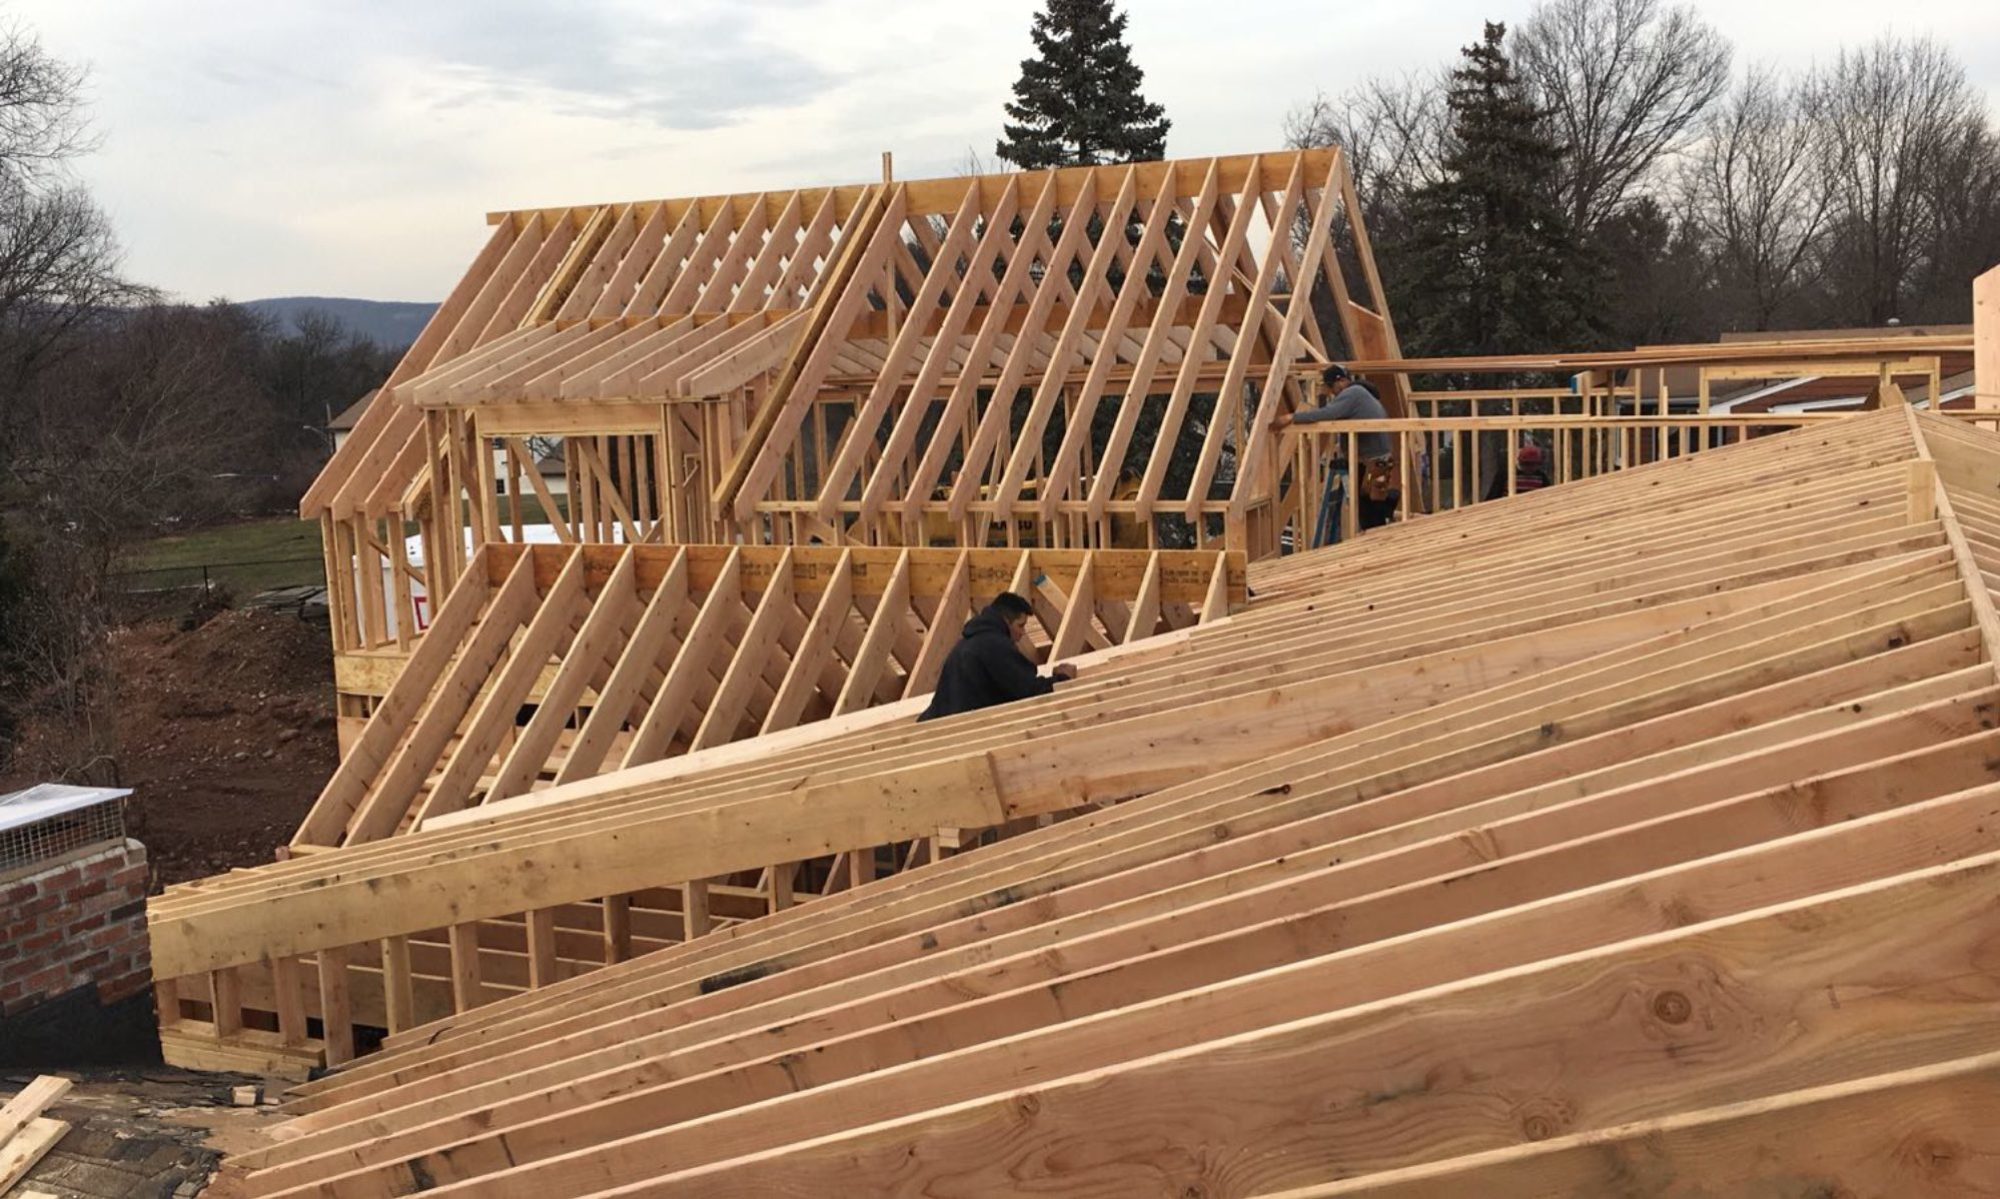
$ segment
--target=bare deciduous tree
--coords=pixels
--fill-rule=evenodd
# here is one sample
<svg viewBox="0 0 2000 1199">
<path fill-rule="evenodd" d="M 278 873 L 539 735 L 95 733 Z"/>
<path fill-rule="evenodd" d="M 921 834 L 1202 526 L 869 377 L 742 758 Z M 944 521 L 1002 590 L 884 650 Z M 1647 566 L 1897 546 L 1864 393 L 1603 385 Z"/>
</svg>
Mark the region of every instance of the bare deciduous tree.
<svg viewBox="0 0 2000 1199">
<path fill-rule="evenodd" d="M 1811 259 L 1826 226 L 1831 197 L 1821 166 L 1825 148 L 1812 89 L 1785 86 L 1769 69 L 1753 68 L 1705 123 L 1702 139 L 1691 155 L 1682 178 L 1693 218 L 1710 241 L 1721 287 L 1751 328 L 1765 330 L 1804 286 Z"/>
<path fill-rule="evenodd" d="M 235 309 L 153 306 L 124 315 L 93 337 L 90 352 L 73 355 L 43 374 L 24 403 L 29 440 L 16 472 L 46 526 L 62 528 L 91 554 L 88 565 L 102 577 L 134 538 L 152 532 L 163 517 L 201 518 L 215 505 L 216 478 L 236 470 L 261 429 L 261 399 L 247 355 L 252 349 Z"/>
<path fill-rule="evenodd" d="M 961 157 L 954 161 L 952 169 L 954 175 L 963 177 L 984 175 L 994 173 L 995 169 L 992 163 L 978 153 L 976 148 L 968 143 Z"/>
<path fill-rule="evenodd" d="M 120 273 L 121 251 L 108 221 L 85 192 L 74 186 L 32 186 L 0 175 L 0 416 L 5 416 L 7 392 L 24 387 L 74 330 L 112 308 L 143 301 L 152 293 L 125 280 Z"/>
<path fill-rule="evenodd" d="M 1337 97 L 1322 92 L 1287 114 L 1284 131 L 1288 144 L 1296 148 L 1333 145 L 1341 146 L 1371 219 L 1381 216 L 1412 189 L 1440 180 L 1450 135 L 1447 76 L 1441 73 L 1426 76 L 1408 75 L 1394 79 L 1372 79 Z"/>
<path fill-rule="evenodd" d="M 1921 266 L 1913 279 L 1907 318 L 1921 322 L 1940 321 L 1963 322 L 1973 279 L 2000 262 L 2000 139 L 1985 121 L 1964 123 L 1957 139 L 1948 147 L 1942 166 L 1930 177 L 1934 202 L 1934 223 Z"/>
<path fill-rule="evenodd" d="M 119 784 L 116 708 L 109 700 L 115 685 L 109 657 L 104 651 L 109 632 L 98 584 L 84 562 L 88 553 L 53 530 L 34 530 L 6 547 L 17 586 L 6 608 L 8 636 L 0 644 L 0 677 L 6 677 L 10 691 L 0 711 L 0 770 L 11 765 L 14 729 L 32 713 L 41 731 L 30 766 L 37 772 L 88 786 Z"/>
<path fill-rule="evenodd" d="M 1786 77 L 1755 67 L 1731 90 L 1728 43 L 1686 9 L 1665 7 L 1665 0 L 1544 0 L 1512 41 L 1517 61 L 1563 161 L 1547 173 L 1610 285 L 1602 300 L 1614 339 L 1666 336 L 1699 339 L 1727 329 L 1877 325 L 1887 321 L 1962 322 L 1970 318 L 1969 280 L 2000 259 L 2000 136 L 1990 104 L 1970 84 L 1950 49 L 1931 41 L 1887 39 L 1844 53 L 1829 68 Z M 1289 113 L 1284 130 L 1292 146 L 1340 144 L 1349 154 L 1391 298 L 1417 316 L 1401 256 L 1411 194 L 1438 179 L 1437 164 L 1451 149 L 1440 90 L 1427 77 L 1369 81 L 1337 96 L 1319 95 Z"/>
<path fill-rule="evenodd" d="M 1336 97 L 1321 92 L 1286 115 L 1285 136 L 1292 148 L 1338 145 L 1345 154 L 1360 202 L 1360 217 L 1371 232 L 1377 261 L 1392 287 L 1406 277 L 1399 260 L 1405 240 L 1402 224 L 1414 190 L 1444 178 L 1443 163 L 1450 146 L 1449 74 L 1439 73 L 1370 80 Z M 1315 320 L 1330 339 L 1342 325 L 1332 288 L 1320 280 L 1311 293 Z M 1351 269 L 1359 269 L 1351 231 L 1343 225 L 1335 234 L 1335 251 Z M 1309 231 L 1302 221 L 1293 234 L 1302 247 Z"/>
<path fill-rule="evenodd" d="M 0 625 L 0 702 L 14 710 L 40 704 L 64 737 L 50 768 L 63 777 L 88 781 L 116 780 L 105 635 L 96 584 L 101 579 L 69 518 L 52 519 L 47 488 L 29 480 L 27 469 L 43 436 L 28 397 L 37 380 L 84 327 L 137 294 L 119 279 L 117 244 L 102 214 L 66 174 L 67 162 L 91 143 L 81 104 L 82 71 L 47 54 L 35 37 L 18 27 L 0 28 L 0 520 L 8 523 L 8 609 Z M 12 726 L 13 710 L 0 723 Z M 95 430 L 77 430 L 86 440 Z"/>
<path fill-rule="evenodd" d="M 1551 121 L 1555 135 L 1568 148 L 1557 185 L 1578 229 L 1588 234 L 1651 177 L 1666 158 L 1685 146 L 1707 108 L 1728 89 L 1731 46 L 1689 7 L 1662 8 L 1657 0 L 1548 0 L 1534 9 L 1515 34 L 1514 51 L 1522 76 Z"/>
<path fill-rule="evenodd" d="M 1396 261 L 1403 241 L 1400 223 L 1414 189 L 1442 177 L 1442 163 L 1449 136 L 1449 114 L 1446 102 L 1448 76 L 1440 74 L 1428 77 L 1406 76 L 1394 80 L 1372 79 L 1336 97 L 1322 92 L 1287 113 L 1284 128 L 1287 144 L 1294 148 L 1337 146 L 1343 151 L 1360 201 L 1361 217 L 1371 232 L 1378 262 L 1390 280 L 1401 280 Z M 1316 281 L 1312 294 L 1313 317 L 1328 338 L 1335 338 L 1342 324 L 1337 301 L 1326 281 Z M 1356 250 L 1349 228 L 1344 225 L 1335 231 L 1335 251 L 1343 261 L 1353 266 Z M 1308 223 L 1301 219 L 1292 234 L 1301 248 L 1309 235 Z M 1340 347 L 1338 352 L 1355 353 L 1355 347 Z"/>
<path fill-rule="evenodd" d="M 41 718 L 40 769 L 70 780 L 116 783 L 118 756 L 114 669 L 107 650 L 107 582 L 122 553 L 169 518 L 187 520 L 213 514 L 224 498 L 226 480 L 259 428 L 259 396 L 237 310 L 153 306 L 104 316 L 71 336 L 84 345 L 41 369 L 16 402 L 17 450 L 0 484 L 13 498 L 10 524 L 31 575 L 0 654 L 9 668 L 16 697 L 28 699 Z"/>
<path fill-rule="evenodd" d="M 1955 58 L 1935 40 L 1885 37 L 1857 51 L 1846 51 L 1812 82 L 1826 140 L 1825 160 L 1835 204 L 1835 228 L 1822 267 L 1830 291 L 1843 308 L 1871 325 L 1904 316 L 1911 290 L 1944 223 L 1943 211 L 1964 199 L 1939 186 L 1946 179 L 1963 187 L 1979 153 L 1992 154 L 1984 107 Z"/>
<path fill-rule="evenodd" d="M 119 275 L 119 249 L 108 222 L 83 189 L 69 181 L 67 162 L 92 144 L 81 106 L 82 70 L 50 56 L 31 34 L 16 26 L 0 28 L 0 468 L 9 456 L 6 440 L 17 421 L 9 419 L 10 397 L 16 396 L 67 335 L 82 322 L 112 306 L 144 298 Z"/>
<path fill-rule="evenodd" d="M 95 145 L 80 98 L 87 74 L 83 69 L 50 56 L 32 34 L 17 24 L 0 24 L 0 173 L 18 178 L 47 175 Z"/>
</svg>

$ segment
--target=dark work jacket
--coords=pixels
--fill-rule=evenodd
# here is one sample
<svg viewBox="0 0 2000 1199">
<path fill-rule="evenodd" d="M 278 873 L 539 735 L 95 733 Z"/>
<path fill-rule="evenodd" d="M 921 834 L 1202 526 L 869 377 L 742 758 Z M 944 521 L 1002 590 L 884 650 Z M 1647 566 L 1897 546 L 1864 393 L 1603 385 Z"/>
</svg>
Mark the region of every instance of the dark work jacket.
<svg viewBox="0 0 2000 1199">
<path fill-rule="evenodd" d="M 990 604 L 965 625 L 962 639 L 946 657 L 930 706 L 918 719 L 922 721 L 971 711 L 1052 692 L 1056 681 L 1038 674 L 1035 665 L 1019 650 L 1009 633 L 1005 616 Z"/>
</svg>

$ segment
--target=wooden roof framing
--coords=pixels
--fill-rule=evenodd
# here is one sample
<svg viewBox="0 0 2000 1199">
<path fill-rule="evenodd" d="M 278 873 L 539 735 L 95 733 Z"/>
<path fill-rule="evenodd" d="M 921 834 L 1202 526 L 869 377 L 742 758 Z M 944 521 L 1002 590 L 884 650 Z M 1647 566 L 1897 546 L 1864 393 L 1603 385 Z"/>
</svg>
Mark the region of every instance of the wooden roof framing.
<svg viewBox="0 0 2000 1199">
<path fill-rule="evenodd" d="M 1357 328 L 1366 319 L 1392 337 L 1377 289 L 1366 307 L 1353 301 L 1336 252 L 1336 227 L 1366 250 L 1365 231 L 1355 223 L 1345 165 L 1337 151 L 1306 152 L 1005 177 L 994 187 L 965 185 L 931 236 L 937 246 L 924 276 L 897 285 L 912 298 L 900 319 L 865 302 L 870 290 L 898 270 L 901 226 L 924 185 L 898 185 L 884 234 L 870 241 L 829 321 L 829 336 L 846 333 L 795 363 L 715 498 L 745 520 L 762 505 L 810 510 L 821 521 L 913 520 L 919 508 L 943 500 L 952 519 L 1005 519 L 1024 507 L 1047 519 L 1062 506 L 1101 521 L 1127 472 L 1141 481 L 1128 505 L 1142 518 L 1161 508 L 1195 517 L 1210 501 L 1227 452 L 1238 460 L 1222 498 L 1241 504 L 1270 482 L 1260 469 L 1269 419 L 1303 367 L 1327 357 L 1325 336 L 1304 297 L 1323 284 L 1336 299 L 1347 346 L 1379 345 L 1385 335 Z M 838 445 L 805 443 L 806 415 L 831 389 L 849 405 Z M 1149 396 L 1165 404 L 1147 444 L 1134 450 L 1134 434 Z M 1168 487 L 1168 465 L 1183 443 L 1196 447 L 1190 476 Z M 842 348 L 865 354 L 864 369 L 842 375 Z M 801 455 L 816 466 L 786 475 L 782 464 Z M 1109 431 L 1096 427 L 1100 407 L 1111 415 Z"/>
<path fill-rule="evenodd" d="M 402 360 L 349 439 L 302 500 L 301 514 L 346 516 L 384 511 L 417 479 L 425 462 L 420 402 L 576 399 L 587 378 L 592 400 L 607 383 L 617 393 L 677 362 L 686 368 L 647 385 L 663 397 L 699 368 L 724 369 L 731 353 L 771 354 L 764 334 L 804 304 L 868 189 L 855 193 L 820 188 L 780 194 L 540 210 L 498 219 L 484 249 Z M 621 370 L 651 363 L 627 382 Z"/>
<path fill-rule="evenodd" d="M 1242 555 L 1146 551 L 489 544 L 456 587 L 297 832 L 294 850 L 378 840 L 452 812 L 527 793 L 547 779 L 562 784 L 928 693 L 962 626 L 988 596 L 1005 589 L 1033 599 L 1030 633 L 1054 661 L 1218 618 L 1245 601 Z"/>
<path fill-rule="evenodd" d="M 1328 335 L 1303 298 L 1320 286 L 1334 299 L 1344 346 L 1393 355 L 1395 340 L 1341 154 L 1332 149 L 496 214 L 490 241 L 301 504 L 305 515 L 380 515 L 410 495 L 430 456 L 422 409 L 491 409 L 517 434 L 543 419 L 559 434 L 590 423 L 593 406 L 714 398 L 762 378 L 769 386 L 713 490 L 716 507 L 744 523 L 763 506 L 809 507 L 821 522 L 889 520 L 941 500 L 953 519 L 1004 519 L 1026 504 L 1046 519 L 1061 507 L 1100 522 L 1110 507 L 1200 513 L 1215 494 L 1237 501 L 1242 479 L 1267 490 L 1264 425 L 1303 365 L 1328 357 Z M 815 404 L 842 405 L 840 444 L 806 444 Z M 1133 445 L 1147 397 L 1157 396 L 1165 426 Z M 1190 478 L 1167 478 L 1175 446 L 1195 446 Z M 1342 251 L 1359 255 L 1364 276 L 1354 288 L 1342 275 Z M 1136 496 L 1112 498 L 1125 471 L 1141 481 Z M 1100 407 L 1112 414 L 1110 430 L 1092 430 Z"/>
<path fill-rule="evenodd" d="M 1960 1162 L 1998 1151 L 1992 1072 L 2000 901 L 1999 676 L 2000 436 L 1900 407 L 1379 531 L 1350 546 L 1258 566 L 1248 612 L 1114 651 L 1053 697 L 925 726 L 883 716 L 556 787 L 385 842 L 336 849 L 171 891 L 152 913 L 157 969 L 168 978 L 330 950 L 923 830 L 1100 804 L 1035 832 L 390 1035 L 383 1051 L 302 1088 L 277 1136 L 230 1167 L 246 1195 L 743 1196 L 900 1193 L 1527 1194 L 1639 1163 L 1734 1190 L 1825 1168 L 1832 1186 L 1920 1169 L 1903 1147 L 1945 1129 Z M 1760 1141 L 1761 1155 L 1706 1153 L 1814 1114 L 1902 1131 L 1822 1153 L 1816 1139 Z M 1953 1096 L 1978 1106 L 1963 1120 L 1934 1110 Z"/>
</svg>

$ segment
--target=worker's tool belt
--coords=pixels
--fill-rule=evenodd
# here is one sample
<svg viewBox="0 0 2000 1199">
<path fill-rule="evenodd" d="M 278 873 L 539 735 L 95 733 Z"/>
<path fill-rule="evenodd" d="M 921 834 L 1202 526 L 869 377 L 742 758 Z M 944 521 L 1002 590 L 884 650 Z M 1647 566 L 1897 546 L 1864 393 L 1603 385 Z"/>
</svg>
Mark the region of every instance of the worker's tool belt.
<svg viewBox="0 0 2000 1199">
<path fill-rule="evenodd" d="M 1371 501 L 1380 502 L 1388 500 L 1393 491 L 1393 458 L 1389 457 L 1364 459 L 1359 484 L 1360 495 Z"/>
</svg>

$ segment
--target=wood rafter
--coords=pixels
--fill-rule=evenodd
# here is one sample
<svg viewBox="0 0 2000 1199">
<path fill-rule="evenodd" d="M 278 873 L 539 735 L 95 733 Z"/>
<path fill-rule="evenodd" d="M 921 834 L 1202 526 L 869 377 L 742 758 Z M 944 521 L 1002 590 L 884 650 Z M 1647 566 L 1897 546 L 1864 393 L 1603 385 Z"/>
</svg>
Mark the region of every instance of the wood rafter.
<svg viewBox="0 0 2000 1199">
<path fill-rule="evenodd" d="M 414 494 L 428 466 L 423 410 L 476 412 L 482 437 L 628 435 L 654 423 L 659 405 L 718 404 L 719 418 L 697 422 L 688 442 L 704 460 L 698 473 L 657 475 L 662 491 L 701 490 L 650 504 L 711 512 L 708 537 L 848 541 L 882 544 L 935 538 L 917 517 L 927 509 L 961 533 L 1024 520 L 1039 544 L 1105 544 L 1111 539 L 1101 501 L 1089 522 L 1073 522 L 1054 507 L 1062 497 L 1104 497 L 1125 473 L 1150 479 L 1140 510 L 1174 500 L 1195 513 L 1242 434 L 1225 420 L 1189 427 L 1190 397 L 1324 353 L 1331 337 L 1274 285 L 1304 293 L 1339 263 L 1332 254 L 1296 254 L 1291 239 L 1341 220 L 1345 168 L 1337 150 L 1314 150 L 1166 163 L 554 209 L 496 216 L 493 241 L 394 377 L 304 505 L 306 513 L 375 513 Z M 1128 462 L 1133 432 L 1161 364 L 1171 369 L 1168 432 Z M 1183 496 L 1163 496 L 1164 465 L 1183 433 L 1200 445 L 1197 486 Z M 473 480 L 454 477 L 428 494 L 434 507 Z M 1101 404 L 1115 409 L 1109 445 L 1093 428 Z M 811 523 L 784 506 L 814 503 Z"/>
<path fill-rule="evenodd" d="M 954 642 L 973 602 L 1004 588 L 1023 567 L 1050 578 L 1095 580 L 1096 599 L 1135 600 L 1165 571 L 1177 580 L 1163 595 L 1170 603 L 1198 604 L 1209 570 L 1235 562 L 1234 603 L 1242 604 L 1241 561 L 1212 552 L 876 550 L 798 547 L 669 547 L 487 545 L 467 568 L 472 583 L 454 593 L 305 822 L 294 846 L 338 845 L 387 836 L 420 819 L 531 791 L 544 776 L 567 783 L 592 777 L 612 759 L 626 768 L 928 691 L 942 653 Z M 1084 643 L 1060 636 L 1072 606 L 1057 606 L 1036 635 L 1079 651 Z M 842 634 L 865 622 L 867 634 L 851 642 Z M 435 776 L 419 766 L 429 754 L 442 768 Z M 535 710 L 517 729 L 517 712 Z"/>
<path fill-rule="evenodd" d="M 1143 634 L 1209 601 L 1210 579 L 1161 554 L 1123 568 L 1100 553 L 1063 570 L 966 551 L 831 550 L 836 582 L 807 586 L 798 546 L 738 570 L 742 627 L 791 628 L 767 736 L 442 817 L 420 832 L 170 890 L 153 912 L 156 958 L 184 1000 L 179 1025 L 202 1030 L 203 996 L 255 1007 L 272 986 L 261 963 L 336 952 L 357 995 L 389 994 L 386 1048 L 299 1089 L 278 1135 L 230 1165 L 245 1195 L 794 1195 L 918 1190 L 1363 1195 L 1596 1193 L 1629 1185 L 1632 1155 L 1723 1194 L 1810 1178 L 1860 1193 L 1901 1193 L 1912 1142 L 1986 1154 L 1996 1120 L 1993 939 L 2000 895 L 1996 623 L 1989 582 L 2000 579 L 2000 435 L 1906 409 L 1846 419 L 1388 529 L 1351 545 L 1256 566 L 1249 609 L 1148 640 Z M 912 725 L 897 704 L 778 731 L 848 624 L 871 654 L 914 674 L 935 657 L 933 636 L 899 652 L 887 630 L 906 617 L 958 620 L 984 570 L 1069 605 L 1046 635 L 1054 652 L 1081 650 L 1114 627 L 1134 641 L 1092 654 L 1072 687 L 975 718 Z M 541 975 L 457 1014 L 421 980 L 439 952 L 418 931 L 458 922 L 537 956 L 534 911 L 545 911 Z M 777 910 L 768 882 L 829 851 L 859 880 L 885 842 L 966 843 L 958 831 L 1061 813 L 1073 818 L 736 923 L 731 903 Z M 553 546 L 500 563 L 491 546 L 467 574 L 487 610 L 531 577 L 538 596 L 578 572 L 619 606 L 575 633 L 626 626 L 647 585 L 643 556 L 576 571 L 579 550 Z M 658 888 L 700 879 L 698 918 L 730 927 L 606 965 L 582 952 L 595 889 L 649 896 L 631 909 L 694 927 L 696 907 L 659 907 Z M 408 1028 L 410 1006 L 444 1002 L 444 1020 Z M 754 586 L 787 561 L 796 592 Z"/>
</svg>

